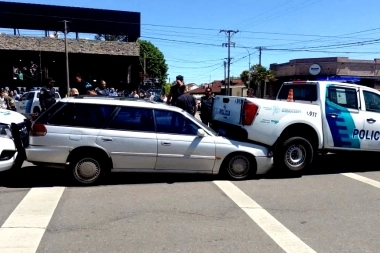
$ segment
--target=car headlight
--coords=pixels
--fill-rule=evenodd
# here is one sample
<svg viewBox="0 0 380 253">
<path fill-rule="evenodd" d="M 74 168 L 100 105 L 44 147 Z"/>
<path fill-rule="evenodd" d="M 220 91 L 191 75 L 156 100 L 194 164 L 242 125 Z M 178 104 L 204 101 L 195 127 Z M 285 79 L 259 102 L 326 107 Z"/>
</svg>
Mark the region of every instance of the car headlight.
<svg viewBox="0 0 380 253">
<path fill-rule="evenodd" d="M 0 124 L 0 137 L 7 138 L 12 138 L 12 135 L 9 125 L 5 124 Z"/>
</svg>

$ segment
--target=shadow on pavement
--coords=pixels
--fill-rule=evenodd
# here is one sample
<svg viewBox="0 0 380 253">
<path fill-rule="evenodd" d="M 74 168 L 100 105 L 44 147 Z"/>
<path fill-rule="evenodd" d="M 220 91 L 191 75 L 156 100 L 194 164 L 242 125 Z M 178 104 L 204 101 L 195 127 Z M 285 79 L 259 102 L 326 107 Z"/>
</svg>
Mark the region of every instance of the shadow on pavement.
<svg viewBox="0 0 380 253">
<path fill-rule="evenodd" d="M 313 165 L 301 175 L 298 176 L 286 174 L 276 171 L 270 171 L 268 174 L 256 176 L 249 180 L 272 179 L 283 179 L 326 174 L 336 174 L 350 172 L 361 172 L 378 171 L 380 168 L 374 155 L 362 154 L 364 155 L 336 154 L 330 154 L 326 155 L 319 155 Z M 58 169 L 47 168 L 36 166 L 26 166 L 14 173 L 4 172 L 0 173 L 0 187 L 15 188 L 48 187 L 58 186 L 71 187 L 76 187 L 67 171 Z M 216 180 L 224 180 L 225 177 L 217 175 L 191 174 L 152 173 L 110 173 L 102 182 L 99 186 L 112 185 L 151 184 L 156 184 L 163 183 L 167 184 L 199 182 L 206 182 Z"/>
<path fill-rule="evenodd" d="M 317 156 L 314 162 L 311 167 L 302 173 L 302 175 L 295 176 L 278 172 L 270 172 L 266 175 L 264 175 L 260 178 L 272 179 L 291 178 L 301 177 L 304 176 L 323 175 L 331 174 L 348 173 L 350 172 L 355 173 L 376 171 L 380 171 L 380 165 L 377 161 L 379 160 L 374 156 L 377 154 L 359 154 L 343 153 L 341 154 L 333 154 L 321 155 Z"/>
</svg>

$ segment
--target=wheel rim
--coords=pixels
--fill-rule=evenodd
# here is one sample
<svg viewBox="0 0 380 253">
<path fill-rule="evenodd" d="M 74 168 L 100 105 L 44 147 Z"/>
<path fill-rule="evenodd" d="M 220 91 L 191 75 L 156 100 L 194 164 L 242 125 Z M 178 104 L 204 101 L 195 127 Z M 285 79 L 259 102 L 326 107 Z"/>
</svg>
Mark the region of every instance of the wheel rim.
<svg viewBox="0 0 380 253">
<path fill-rule="evenodd" d="M 302 166 L 306 159 L 306 150 L 303 145 L 298 144 L 294 144 L 287 149 L 286 156 L 286 163 L 290 166 L 287 166 L 294 170 L 298 170 L 300 166 Z"/>
<path fill-rule="evenodd" d="M 228 165 L 228 172 L 232 177 L 237 178 L 241 178 L 246 176 L 247 175 L 248 175 L 250 168 L 250 163 L 247 157 L 246 157 L 242 155 L 237 155 L 231 159 Z"/>
<path fill-rule="evenodd" d="M 79 182 L 87 184 L 92 183 L 97 180 L 97 179 L 100 175 L 101 169 L 100 165 L 95 159 L 89 158 L 85 158 L 83 159 L 82 159 L 78 162 L 77 163 L 74 169 L 74 175 L 75 177 Z"/>
</svg>

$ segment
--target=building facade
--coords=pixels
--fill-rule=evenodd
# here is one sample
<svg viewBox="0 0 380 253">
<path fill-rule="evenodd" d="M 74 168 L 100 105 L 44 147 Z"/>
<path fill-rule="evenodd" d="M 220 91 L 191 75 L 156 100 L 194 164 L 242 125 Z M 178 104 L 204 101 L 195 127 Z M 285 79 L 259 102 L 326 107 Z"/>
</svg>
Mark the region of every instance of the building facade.
<svg viewBox="0 0 380 253">
<path fill-rule="evenodd" d="M 277 80 L 276 83 L 280 84 L 285 81 L 298 80 L 326 80 L 350 82 L 375 88 L 380 89 L 380 59 L 368 60 L 362 60 L 350 59 L 347 57 L 328 57 L 326 58 L 310 58 L 289 60 L 289 62 L 280 64 L 274 63 L 270 65 L 270 69 L 274 72 Z"/>
</svg>

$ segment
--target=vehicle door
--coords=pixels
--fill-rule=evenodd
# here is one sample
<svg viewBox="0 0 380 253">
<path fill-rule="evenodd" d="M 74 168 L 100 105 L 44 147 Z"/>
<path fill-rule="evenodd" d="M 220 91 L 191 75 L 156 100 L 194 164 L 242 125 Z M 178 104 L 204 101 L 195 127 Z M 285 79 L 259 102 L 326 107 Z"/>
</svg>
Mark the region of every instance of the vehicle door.
<svg viewBox="0 0 380 253">
<path fill-rule="evenodd" d="M 202 128 L 199 125 L 182 114 L 177 112 L 164 110 L 154 110 L 158 144 L 158 154 L 155 169 L 160 170 L 202 171 L 212 171 L 215 163 L 215 144 L 213 136 L 199 137 L 197 135 L 198 129 Z"/>
<path fill-rule="evenodd" d="M 363 115 L 360 109 L 359 88 L 348 86 L 333 84 L 326 85 L 326 97 L 324 106 L 325 110 L 323 120 L 323 130 L 325 143 L 324 144 L 326 148 L 335 149 L 360 149 L 361 147 L 360 139 L 354 134 L 357 129 L 363 129 L 364 124 L 363 119 Z"/>
<path fill-rule="evenodd" d="M 24 93 L 26 94 L 23 94 L 18 103 L 18 112 L 21 113 L 25 113 L 26 104 L 28 99 L 28 93 Z"/>
<path fill-rule="evenodd" d="M 156 135 L 152 109 L 135 107 L 120 107 L 115 116 L 100 133 L 96 141 L 97 144 L 102 147 L 110 153 L 112 158 L 114 169 L 149 169 L 153 170 L 155 168 L 157 153 L 157 139 Z"/>
<path fill-rule="evenodd" d="M 361 140 L 361 148 L 365 150 L 372 151 L 380 151 L 380 93 L 372 90 L 368 90 L 364 88 L 362 91 L 363 96 L 362 97 L 363 103 L 362 110 L 364 121 L 364 125 L 363 129 L 357 129 L 354 134 Z"/>
<path fill-rule="evenodd" d="M 35 98 L 36 95 L 37 97 L 36 93 L 39 94 L 39 92 L 34 92 L 32 91 L 28 93 L 27 102 L 26 100 L 25 109 L 25 114 L 29 114 L 32 113 L 32 109 L 34 108 L 33 106 Z"/>
</svg>

